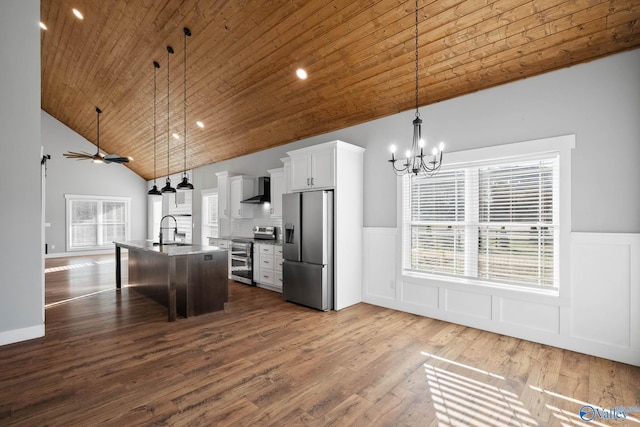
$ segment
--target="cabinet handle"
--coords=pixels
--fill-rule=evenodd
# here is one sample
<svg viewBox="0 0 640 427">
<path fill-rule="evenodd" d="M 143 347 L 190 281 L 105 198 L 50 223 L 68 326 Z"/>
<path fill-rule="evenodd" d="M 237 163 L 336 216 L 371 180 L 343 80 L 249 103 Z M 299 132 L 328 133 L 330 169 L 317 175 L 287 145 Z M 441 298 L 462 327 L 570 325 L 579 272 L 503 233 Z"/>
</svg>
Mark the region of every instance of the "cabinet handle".
<svg viewBox="0 0 640 427">
<path fill-rule="evenodd" d="M 272 207 L 270 210 L 271 215 L 272 214 L 274 213 L 274 209 Z"/>
<path fill-rule="evenodd" d="M 240 216 L 241 212 L 241 209 L 238 209 L 238 213 Z"/>
<path fill-rule="evenodd" d="M 310 185 L 310 180 L 311 179 L 307 178 L 307 185 Z"/>
<path fill-rule="evenodd" d="M 311 178 L 311 185 L 314 185 L 314 178 Z"/>
</svg>

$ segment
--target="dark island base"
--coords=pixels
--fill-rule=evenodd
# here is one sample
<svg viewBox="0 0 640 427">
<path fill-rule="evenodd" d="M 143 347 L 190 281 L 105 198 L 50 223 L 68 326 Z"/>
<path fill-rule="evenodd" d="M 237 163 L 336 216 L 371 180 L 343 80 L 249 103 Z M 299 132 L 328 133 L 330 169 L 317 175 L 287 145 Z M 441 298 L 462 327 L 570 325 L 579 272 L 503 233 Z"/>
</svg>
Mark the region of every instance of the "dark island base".
<svg viewBox="0 0 640 427">
<path fill-rule="evenodd" d="M 169 308 L 169 321 L 175 320 L 176 316 L 189 317 L 224 309 L 224 304 L 228 299 L 227 262 L 227 252 L 223 251 L 166 257 L 152 252 L 130 250 L 128 263 L 129 277 L 129 284 L 131 288 Z"/>
</svg>

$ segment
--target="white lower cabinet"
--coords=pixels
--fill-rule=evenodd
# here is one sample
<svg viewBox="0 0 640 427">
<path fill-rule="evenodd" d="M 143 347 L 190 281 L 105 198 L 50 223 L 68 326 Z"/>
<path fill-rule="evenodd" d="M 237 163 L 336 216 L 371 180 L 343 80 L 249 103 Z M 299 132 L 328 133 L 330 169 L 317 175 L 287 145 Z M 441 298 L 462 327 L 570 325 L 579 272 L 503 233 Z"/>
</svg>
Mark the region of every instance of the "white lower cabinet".
<svg viewBox="0 0 640 427">
<path fill-rule="evenodd" d="M 282 292 L 282 246 L 270 244 L 255 244 L 254 249 L 254 280 L 258 286 L 279 292 Z"/>
<path fill-rule="evenodd" d="M 229 251 L 230 247 L 230 241 L 225 239 L 208 237 L 209 243 L 209 245 L 221 247 L 219 248 Z M 228 273 L 230 279 L 231 271 L 231 257 L 228 257 Z"/>
</svg>

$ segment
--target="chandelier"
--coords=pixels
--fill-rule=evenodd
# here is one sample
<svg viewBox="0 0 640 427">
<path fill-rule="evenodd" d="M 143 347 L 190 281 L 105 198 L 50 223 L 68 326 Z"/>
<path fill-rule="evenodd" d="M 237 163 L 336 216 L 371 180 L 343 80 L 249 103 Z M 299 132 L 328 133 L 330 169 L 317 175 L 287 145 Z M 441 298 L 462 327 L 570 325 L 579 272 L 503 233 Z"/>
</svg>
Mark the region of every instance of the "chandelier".
<svg viewBox="0 0 640 427">
<path fill-rule="evenodd" d="M 425 142 L 421 135 L 421 130 L 422 120 L 419 113 L 418 76 L 418 0 L 416 0 L 415 13 L 415 106 L 416 110 L 415 117 L 413 121 L 413 139 L 411 149 L 406 151 L 406 159 L 396 159 L 395 155 L 396 149 L 395 145 L 390 146 L 391 156 L 390 162 L 396 175 L 403 175 L 407 174 L 432 176 L 438 172 L 441 167 L 444 147 L 444 143 L 440 142 L 438 146 L 433 148 L 430 155 L 424 153 L 425 149 Z"/>
</svg>

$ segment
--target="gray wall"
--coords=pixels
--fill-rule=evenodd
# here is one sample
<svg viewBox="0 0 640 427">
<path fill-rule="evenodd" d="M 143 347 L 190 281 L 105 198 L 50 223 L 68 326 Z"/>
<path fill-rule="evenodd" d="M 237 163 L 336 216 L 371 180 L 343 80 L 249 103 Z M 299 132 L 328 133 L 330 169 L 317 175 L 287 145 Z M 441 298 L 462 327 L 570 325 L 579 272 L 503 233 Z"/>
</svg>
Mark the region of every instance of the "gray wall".
<svg viewBox="0 0 640 427">
<path fill-rule="evenodd" d="M 0 191 L 3 207 L 0 211 L 0 223 L 2 227 L 2 255 L 0 259 L 0 332 L 43 328 L 43 274 L 41 213 L 40 142 L 40 37 L 38 25 L 40 9 L 39 0 L 3 0 L 0 4 L 0 94 Z M 22 336 L 34 334 L 17 332 Z"/>
<path fill-rule="evenodd" d="M 640 49 L 586 63 L 439 103 L 420 109 L 424 133 L 431 144 L 444 140 L 448 151 L 456 151 L 568 134 L 576 134 L 577 145 L 572 154 L 572 231 L 640 233 L 640 169 L 637 165 L 640 157 Z M 250 155 L 198 168 L 192 173 L 196 191 L 217 186 L 215 172 L 226 170 L 254 175 L 266 175 L 266 170 L 282 166 L 280 159 L 289 150 L 338 139 L 365 147 L 365 164 L 364 225 L 368 227 L 396 227 L 396 179 L 387 162 L 390 144 L 395 143 L 401 152 L 408 148 L 412 135 L 413 110 Z M 200 198 L 198 194 L 194 199 L 194 215 L 200 215 Z M 199 228 L 200 217 L 194 216 L 195 227 Z"/>
<path fill-rule="evenodd" d="M 146 239 L 146 226 L 147 194 L 146 181 L 123 164 L 95 164 L 87 160 L 74 160 L 63 157 L 63 153 L 70 151 L 96 153 L 96 146 L 42 110 L 41 114 L 42 132 L 42 143 L 45 153 L 52 155 L 47 168 L 46 186 L 45 223 L 51 224 L 45 228 L 45 241 L 48 245 L 50 254 L 60 254 L 66 252 L 66 217 L 65 194 L 131 197 L 131 239 Z M 103 116 L 109 112 L 105 111 Z"/>
</svg>

